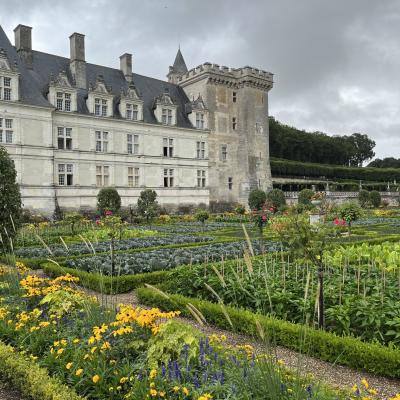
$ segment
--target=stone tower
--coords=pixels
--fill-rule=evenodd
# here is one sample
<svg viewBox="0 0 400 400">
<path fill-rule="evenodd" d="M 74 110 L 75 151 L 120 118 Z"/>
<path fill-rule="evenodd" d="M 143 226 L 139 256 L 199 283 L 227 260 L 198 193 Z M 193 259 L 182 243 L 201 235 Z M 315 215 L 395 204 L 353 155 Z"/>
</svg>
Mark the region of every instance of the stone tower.
<svg viewBox="0 0 400 400">
<path fill-rule="evenodd" d="M 209 172 L 210 204 L 220 201 L 247 205 L 249 190 L 256 188 L 267 190 L 272 188 L 269 154 L 268 95 L 269 90 L 273 87 L 273 75 L 268 72 L 247 66 L 236 69 L 209 63 L 205 63 L 186 72 L 182 72 L 187 69 L 180 50 L 168 76 L 169 79 L 173 78 L 177 84 L 183 88 L 190 99 L 195 98 L 201 95 L 209 112 Z M 175 66 L 178 60 L 179 64 Z"/>
</svg>

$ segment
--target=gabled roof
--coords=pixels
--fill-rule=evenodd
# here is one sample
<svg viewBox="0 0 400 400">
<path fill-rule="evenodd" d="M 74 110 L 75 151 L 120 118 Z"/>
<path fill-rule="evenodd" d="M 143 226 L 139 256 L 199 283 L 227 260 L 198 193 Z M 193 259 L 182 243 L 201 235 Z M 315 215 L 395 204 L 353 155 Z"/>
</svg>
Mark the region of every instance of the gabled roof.
<svg viewBox="0 0 400 400">
<path fill-rule="evenodd" d="M 187 73 L 188 71 L 188 69 L 185 62 L 182 54 L 180 48 L 179 48 L 173 65 L 172 67 L 174 72 L 181 74 Z"/>
<path fill-rule="evenodd" d="M 70 62 L 69 58 L 49 54 L 33 50 L 32 64 L 29 68 L 25 65 L 3 30 L 0 25 L 0 45 L 6 52 L 11 64 L 17 63 L 17 70 L 20 74 L 20 98 L 23 103 L 41 106 L 53 107 L 47 100 L 48 87 L 51 79 L 58 76 L 60 72 L 65 71 L 70 82 L 73 82 L 69 66 Z M 143 101 L 143 118 L 146 123 L 157 123 L 152 107 L 155 99 L 167 91 L 177 106 L 177 127 L 193 128 L 185 111 L 185 104 L 190 101 L 181 87 L 175 84 L 133 73 L 133 82 Z M 129 85 L 121 70 L 89 63 L 86 63 L 86 70 L 88 87 L 95 84 L 98 76 L 102 76 L 106 85 L 114 96 L 114 118 L 120 118 L 118 107 L 121 91 L 128 91 Z M 88 89 L 78 89 L 78 113 L 89 114 L 86 104 Z"/>
</svg>

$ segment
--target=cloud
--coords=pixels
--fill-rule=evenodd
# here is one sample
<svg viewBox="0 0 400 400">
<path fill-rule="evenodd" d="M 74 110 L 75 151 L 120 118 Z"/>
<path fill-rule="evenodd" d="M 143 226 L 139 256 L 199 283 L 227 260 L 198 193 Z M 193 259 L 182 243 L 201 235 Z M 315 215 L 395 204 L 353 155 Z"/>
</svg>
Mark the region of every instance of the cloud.
<svg viewBox="0 0 400 400">
<path fill-rule="evenodd" d="M 146 0 L 84 1 L 72 0 L 65 2 L 45 0 L 0 0 L 0 23 L 12 39 L 13 29 L 19 22 L 33 26 L 33 45 L 36 50 L 69 56 L 69 35 L 75 31 L 86 34 L 86 57 L 89 62 L 118 67 L 119 56 L 127 51 L 133 54 L 134 70 L 139 73 L 164 79 L 180 45 L 188 66 L 193 67 L 207 61 L 234 67 L 250 65 L 275 73 L 275 86 L 270 94 L 270 113 L 280 120 L 303 129 L 323 131 L 332 134 L 368 133 L 377 143 L 376 153 L 379 157 L 388 156 L 400 157 L 400 112 L 399 78 L 400 62 L 400 2 L 396 0 L 375 1 L 371 0 L 301 0 L 250 0 L 246 2 L 235 0 Z"/>
</svg>

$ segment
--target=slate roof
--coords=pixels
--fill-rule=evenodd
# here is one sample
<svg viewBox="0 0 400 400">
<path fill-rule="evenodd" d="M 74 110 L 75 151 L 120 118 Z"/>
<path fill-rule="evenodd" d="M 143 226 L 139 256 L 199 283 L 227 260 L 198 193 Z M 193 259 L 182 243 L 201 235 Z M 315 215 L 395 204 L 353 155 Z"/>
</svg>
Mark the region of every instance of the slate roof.
<svg viewBox="0 0 400 400">
<path fill-rule="evenodd" d="M 20 99 L 22 103 L 53 108 L 46 98 L 51 76 L 56 77 L 61 71 L 65 71 L 72 82 L 69 66 L 70 59 L 63 57 L 32 50 L 33 60 L 31 69 L 26 67 L 0 25 L 0 47 L 5 50 L 11 65 L 15 64 L 20 76 Z M 143 114 L 144 122 L 158 124 L 152 108 L 155 99 L 167 90 L 177 106 L 177 126 L 187 128 L 193 128 L 185 111 L 185 105 L 190 102 L 184 91 L 180 86 L 164 81 L 133 73 L 133 82 L 143 101 Z M 111 88 L 114 99 L 114 118 L 121 118 L 118 111 L 118 103 L 120 98 L 121 90 L 126 90 L 129 85 L 121 71 L 117 69 L 86 63 L 87 82 L 88 86 L 95 83 L 98 76 L 102 75 L 107 86 Z M 78 88 L 78 113 L 89 114 L 86 104 L 88 90 Z"/>
<path fill-rule="evenodd" d="M 182 54 L 179 47 L 173 66 L 173 71 L 182 74 L 184 74 L 188 72 L 188 69 L 185 62 Z"/>
</svg>

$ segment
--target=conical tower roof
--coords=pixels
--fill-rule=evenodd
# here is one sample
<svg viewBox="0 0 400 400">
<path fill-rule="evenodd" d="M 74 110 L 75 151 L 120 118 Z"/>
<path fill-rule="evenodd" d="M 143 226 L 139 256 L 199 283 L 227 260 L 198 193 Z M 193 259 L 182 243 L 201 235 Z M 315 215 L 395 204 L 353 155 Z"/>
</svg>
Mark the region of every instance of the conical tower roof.
<svg viewBox="0 0 400 400">
<path fill-rule="evenodd" d="M 173 66 L 173 71 L 177 73 L 183 74 L 189 71 L 188 70 L 182 54 L 180 49 L 179 47 Z"/>
</svg>

